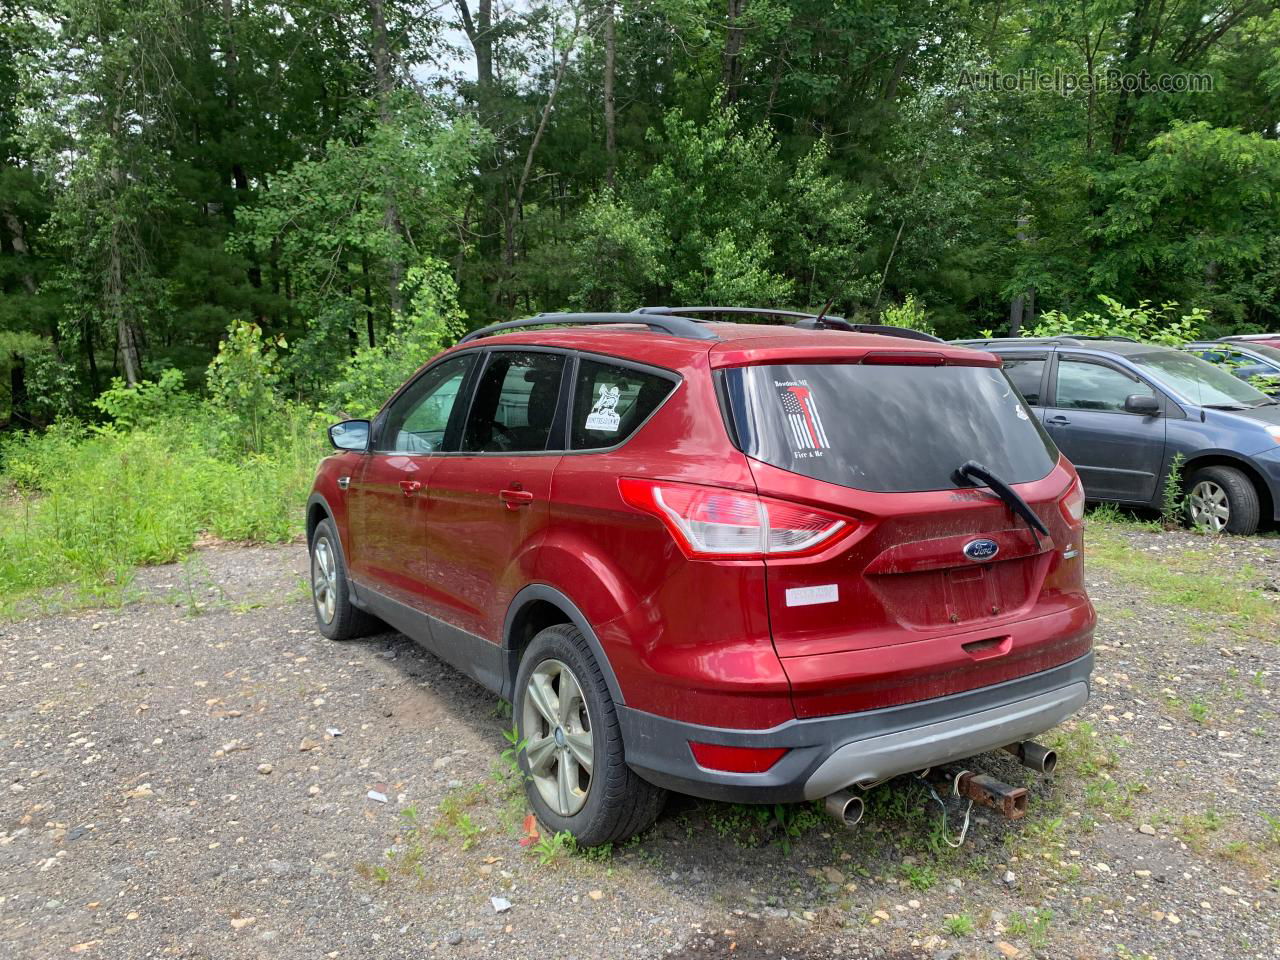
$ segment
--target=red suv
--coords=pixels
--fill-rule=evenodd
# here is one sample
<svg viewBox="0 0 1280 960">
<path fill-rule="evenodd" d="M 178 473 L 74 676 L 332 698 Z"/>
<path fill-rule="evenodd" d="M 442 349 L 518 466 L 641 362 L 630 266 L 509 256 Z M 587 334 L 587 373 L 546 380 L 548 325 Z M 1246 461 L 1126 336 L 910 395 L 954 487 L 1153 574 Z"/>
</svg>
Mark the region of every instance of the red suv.
<svg viewBox="0 0 1280 960">
<path fill-rule="evenodd" d="M 513 704 L 531 805 L 549 830 L 570 830 L 585 846 L 625 838 L 653 822 L 669 789 L 708 798 L 759 803 L 811 800 L 1027 740 L 1075 713 L 1088 699 L 1095 615 L 1082 583 L 1082 486 L 992 356 L 906 331 L 877 336 L 843 321 L 797 314 L 794 325 L 703 321 L 706 316 L 780 312 L 726 308 L 648 308 L 634 313 L 545 315 L 478 330 L 428 363 L 393 396 L 373 421 L 345 421 L 329 430 L 338 452 L 322 461 L 306 510 L 316 615 L 323 635 L 342 640 L 390 624 Z"/>
</svg>

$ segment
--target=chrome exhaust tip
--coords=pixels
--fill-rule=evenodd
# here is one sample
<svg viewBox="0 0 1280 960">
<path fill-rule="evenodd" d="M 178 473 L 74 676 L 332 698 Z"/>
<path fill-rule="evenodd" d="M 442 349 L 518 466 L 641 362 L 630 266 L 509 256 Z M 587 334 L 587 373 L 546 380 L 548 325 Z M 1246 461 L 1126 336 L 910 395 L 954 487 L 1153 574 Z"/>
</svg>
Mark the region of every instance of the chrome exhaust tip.
<svg viewBox="0 0 1280 960">
<path fill-rule="evenodd" d="M 863 798 L 847 790 L 843 790 L 832 794 L 825 798 L 824 805 L 825 812 L 839 824 L 847 829 L 851 829 L 858 825 L 863 816 L 865 808 Z"/>
<path fill-rule="evenodd" d="M 1002 749 L 1017 758 L 1021 764 L 1031 769 L 1044 774 L 1052 774 L 1056 767 L 1057 759 L 1056 752 L 1033 741 L 1029 740 L 1007 745 Z"/>
</svg>

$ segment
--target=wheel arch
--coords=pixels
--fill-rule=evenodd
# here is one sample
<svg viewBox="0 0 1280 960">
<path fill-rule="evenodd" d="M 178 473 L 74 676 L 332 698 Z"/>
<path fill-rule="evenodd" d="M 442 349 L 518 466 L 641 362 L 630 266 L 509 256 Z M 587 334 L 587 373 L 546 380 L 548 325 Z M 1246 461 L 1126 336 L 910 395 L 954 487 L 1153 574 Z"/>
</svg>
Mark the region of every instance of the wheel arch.
<svg viewBox="0 0 1280 960">
<path fill-rule="evenodd" d="M 320 493 L 313 493 L 308 500 L 306 510 L 306 541 L 309 546 L 316 528 L 323 520 L 328 519 L 336 524 L 333 518 L 333 512 L 325 498 Z"/>
<path fill-rule="evenodd" d="M 625 702 L 614 671 L 606 653 L 594 630 L 580 610 L 564 593 L 546 584 L 530 584 L 519 591 L 509 604 L 503 627 L 502 642 L 504 657 L 504 673 L 500 695 L 509 702 L 514 700 L 515 680 L 523 653 L 534 636 L 546 627 L 562 623 L 572 624 L 583 634 L 601 670 L 610 693 L 616 705 L 623 706 Z"/>
<path fill-rule="evenodd" d="M 1210 453 L 1189 458 L 1182 468 L 1183 487 L 1188 490 L 1190 477 L 1197 471 L 1206 467 L 1219 466 L 1236 468 L 1249 479 L 1259 498 L 1260 516 L 1265 519 L 1275 517 L 1276 513 L 1276 503 L 1269 485 L 1261 473 L 1245 460 L 1227 454 L 1217 453 Z"/>
</svg>

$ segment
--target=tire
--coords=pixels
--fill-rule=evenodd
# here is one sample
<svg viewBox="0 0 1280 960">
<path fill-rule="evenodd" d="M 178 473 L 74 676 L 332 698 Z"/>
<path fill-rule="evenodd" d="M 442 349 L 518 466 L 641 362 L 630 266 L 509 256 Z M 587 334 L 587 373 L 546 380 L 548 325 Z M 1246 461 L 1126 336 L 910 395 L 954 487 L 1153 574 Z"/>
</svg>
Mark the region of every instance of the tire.
<svg viewBox="0 0 1280 960">
<path fill-rule="evenodd" d="M 580 846 L 591 847 L 624 840 L 652 825 L 666 800 L 666 791 L 643 780 L 627 766 L 616 710 L 601 670 L 582 632 L 568 623 L 545 628 L 533 638 L 519 665 L 513 709 L 522 748 L 518 759 L 525 776 L 526 795 L 539 821 L 552 833 L 569 831 Z M 578 758 L 590 757 L 591 769 L 585 774 Z"/>
<path fill-rule="evenodd" d="M 1215 533 L 1227 533 L 1239 535 L 1251 535 L 1257 531 L 1260 520 L 1260 505 L 1257 491 L 1248 476 L 1238 469 L 1226 466 L 1211 466 L 1195 471 L 1188 483 L 1188 516 L 1193 527 L 1203 528 Z"/>
<path fill-rule="evenodd" d="M 350 589 L 346 574 L 345 560 L 332 521 L 326 518 L 318 524 L 312 535 L 309 547 L 313 608 L 319 632 L 331 640 L 347 640 L 378 632 L 383 625 L 373 616 L 354 607 L 350 601 Z"/>
</svg>

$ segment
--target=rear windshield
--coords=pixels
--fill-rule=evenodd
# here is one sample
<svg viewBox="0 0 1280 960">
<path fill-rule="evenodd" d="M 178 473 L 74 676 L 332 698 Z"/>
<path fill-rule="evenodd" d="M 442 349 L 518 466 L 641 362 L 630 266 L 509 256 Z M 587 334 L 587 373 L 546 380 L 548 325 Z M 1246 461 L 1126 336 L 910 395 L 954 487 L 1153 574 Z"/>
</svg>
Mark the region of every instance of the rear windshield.
<svg viewBox="0 0 1280 960">
<path fill-rule="evenodd" d="M 914 492 L 955 488 L 954 470 L 969 459 L 978 461 L 1008 483 L 1025 483 L 1046 477 L 1058 459 L 1057 450 L 1002 371 L 992 367 L 835 364 L 786 364 L 732 368 L 723 373 L 730 414 L 739 444 L 747 455 L 788 471 L 848 487 L 875 492 Z"/>
</svg>

